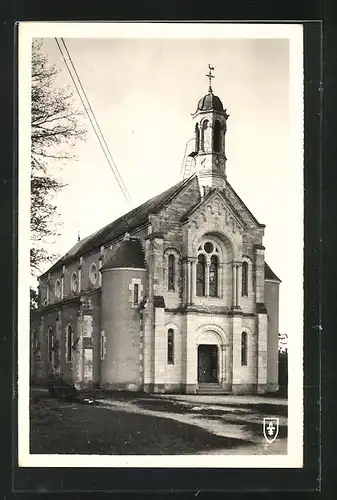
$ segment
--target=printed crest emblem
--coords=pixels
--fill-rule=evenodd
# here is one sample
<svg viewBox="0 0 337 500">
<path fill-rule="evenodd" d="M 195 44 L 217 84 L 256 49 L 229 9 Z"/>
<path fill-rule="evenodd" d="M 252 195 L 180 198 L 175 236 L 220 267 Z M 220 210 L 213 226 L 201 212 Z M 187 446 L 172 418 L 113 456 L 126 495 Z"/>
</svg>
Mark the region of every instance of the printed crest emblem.
<svg viewBox="0 0 337 500">
<path fill-rule="evenodd" d="M 265 417 L 263 420 L 263 433 L 265 438 L 268 443 L 272 443 L 276 438 L 278 434 L 279 428 L 279 418 L 274 417 L 276 418 Z"/>
</svg>

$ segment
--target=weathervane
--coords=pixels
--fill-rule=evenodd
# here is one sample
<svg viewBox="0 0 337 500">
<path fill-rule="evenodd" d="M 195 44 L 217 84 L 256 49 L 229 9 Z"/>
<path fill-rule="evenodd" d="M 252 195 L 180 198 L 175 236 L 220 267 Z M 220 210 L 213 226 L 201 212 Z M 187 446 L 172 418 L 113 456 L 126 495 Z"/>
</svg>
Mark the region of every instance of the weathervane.
<svg viewBox="0 0 337 500">
<path fill-rule="evenodd" d="M 214 67 L 213 67 L 209 64 L 208 63 L 209 72 L 204 76 L 208 77 L 209 81 L 209 87 L 208 92 L 211 93 L 213 92 L 211 85 L 211 79 L 214 78 L 214 74 L 213 76 L 212 71 L 214 71 Z"/>
</svg>

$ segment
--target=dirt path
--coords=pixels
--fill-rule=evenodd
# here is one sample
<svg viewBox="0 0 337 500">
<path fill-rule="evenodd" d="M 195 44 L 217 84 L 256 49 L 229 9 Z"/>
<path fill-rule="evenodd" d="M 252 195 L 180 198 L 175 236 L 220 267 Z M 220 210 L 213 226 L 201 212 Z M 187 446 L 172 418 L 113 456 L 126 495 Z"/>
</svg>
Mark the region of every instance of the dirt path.
<svg viewBox="0 0 337 500">
<path fill-rule="evenodd" d="M 246 444 L 233 449 L 209 450 L 206 454 L 286 454 L 287 440 L 282 437 L 270 445 L 265 441 L 262 430 L 262 424 L 263 418 L 260 414 L 256 414 L 244 408 L 233 407 L 226 405 L 215 405 L 203 404 L 195 405 L 195 397 L 191 402 L 179 401 L 180 406 L 182 402 L 187 411 L 183 414 L 174 411 L 174 401 L 172 401 L 172 411 L 167 411 L 145 408 L 139 405 L 137 401 L 133 402 L 108 399 L 100 399 L 100 405 L 113 411 L 120 411 L 137 414 L 170 419 L 182 423 L 198 427 L 214 435 L 241 440 Z M 286 426 L 286 417 L 280 417 L 280 425 Z M 257 433 L 253 431 L 250 424 L 253 424 L 253 428 L 260 427 L 261 432 Z M 211 414 L 216 411 L 216 416 Z"/>
</svg>

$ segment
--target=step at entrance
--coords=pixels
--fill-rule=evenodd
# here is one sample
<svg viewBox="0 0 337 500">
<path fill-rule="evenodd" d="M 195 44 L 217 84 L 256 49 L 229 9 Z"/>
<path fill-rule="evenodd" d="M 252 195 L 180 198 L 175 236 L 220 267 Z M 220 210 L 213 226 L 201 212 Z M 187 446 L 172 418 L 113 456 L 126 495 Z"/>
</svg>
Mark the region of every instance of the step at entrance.
<svg viewBox="0 0 337 500">
<path fill-rule="evenodd" d="M 225 392 L 222 386 L 218 383 L 199 383 L 198 386 L 197 390 L 197 394 L 224 394 Z"/>
</svg>

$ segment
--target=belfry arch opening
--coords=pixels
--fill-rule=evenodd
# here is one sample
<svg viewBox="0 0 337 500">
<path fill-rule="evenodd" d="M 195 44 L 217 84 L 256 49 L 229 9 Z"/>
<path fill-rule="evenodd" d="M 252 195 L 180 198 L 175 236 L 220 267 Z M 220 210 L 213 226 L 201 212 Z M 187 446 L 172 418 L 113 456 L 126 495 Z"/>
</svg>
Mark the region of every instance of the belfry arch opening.
<svg viewBox="0 0 337 500">
<path fill-rule="evenodd" d="M 216 120 L 214 125 L 213 136 L 213 150 L 216 152 L 220 152 L 221 148 L 221 125 L 219 120 Z"/>
<path fill-rule="evenodd" d="M 195 128 L 195 152 L 198 152 L 200 148 L 200 131 L 198 123 L 196 123 Z"/>
<path fill-rule="evenodd" d="M 205 120 L 202 122 L 201 137 L 200 149 L 205 152 L 205 142 L 206 144 L 205 137 L 206 131 L 208 127 L 208 120 Z"/>
</svg>

